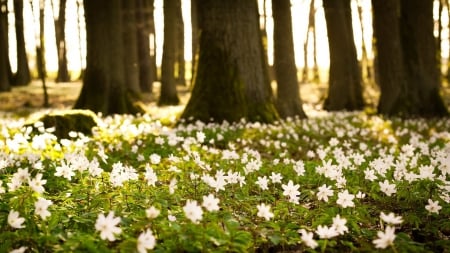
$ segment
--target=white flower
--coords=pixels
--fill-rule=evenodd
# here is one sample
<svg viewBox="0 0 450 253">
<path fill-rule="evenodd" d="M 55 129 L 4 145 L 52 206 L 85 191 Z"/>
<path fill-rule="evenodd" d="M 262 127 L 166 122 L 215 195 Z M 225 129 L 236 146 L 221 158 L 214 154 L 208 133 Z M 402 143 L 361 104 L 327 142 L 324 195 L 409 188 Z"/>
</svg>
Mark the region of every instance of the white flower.
<svg viewBox="0 0 450 253">
<path fill-rule="evenodd" d="M 361 199 L 365 198 L 366 194 L 360 191 L 357 192 L 355 197 L 359 199 Z"/>
<path fill-rule="evenodd" d="M 22 246 L 22 247 L 15 249 L 12 250 L 8 253 L 24 253 L 28 248 L 29 247 Z"/>
<path fill-rule="evenodd" d="M 177 220 L 176 216 L 169 214 L 168 216 L 168 220 L 172 222 L 175 222 Z"/>
<path fill-rule="evenodd" d="M 42 176 L 44 176 L 40 173 L 38 173 L 34 179 L 29 179 L 28 185 L 29 183 L 29 185 L 32 189 L 34 191 L 37 193 L 42 193 L 46 190 L 45 189 L 43 186 L 45 183 L 46 185 L 47 180 L 42 180 Z"/>
<path fill-rule="evenodd" d="M 338 234 L 342 235 L 346 232 L 348 232 L 348 227 L 346 225 L 347 220 L 345 218 L 341 218 L 340 215 L 338 215 L 332 219 L 334 220 L 333 221 L 332 228 L 334 228 Z"/>
<path fill-rule="evenodd" d="M 198 206 L 197 201 L 193 200 L 187 200 L 186 204 L 183 208 L 183 210 L 187 218 L 191 220 L 193 223 L 197 223 L 202 219 L 203 211 L 199 205 Z"/>
<path fill-rule="evenodd" d="M 333 195 L 333 190 L 331 190 L 331 186 L 326 186 L 328 185 L 324 184 L 322 186 L 317 189 L 319 190 L 316 194 L 318 200 L 322 200 L 326 202 L 328 202 L 328 197 L 334 196 Z"/>
<path fill-rule="evenodd" d="M 196 133 L 196 138 L 198 143 L 203 143 L 205 140 L 206 136 L 203 132 L 199 131 L 197 132 Z"/>
<path fill-rule="evenodd" d="M 98 162 L 97 158 L 95 158 L 89 163 L 88 170 L 89 173 L 92 177 L 96 177 L 100 176 L 103 171 L 103 169 L 99 166 L 99 162 Z"/>
<path fill-rule="evenodd" d="M 392 194 L 396 193 L 396 191 L 395 184 L 390 184 L 388 180 L 383 181 L 385 182 L 379 182 L 380 190 L 386 194 L 387 196 L 391 196 Z"/>
<path fill-rule="evenodd" d="M 366 169 L 364 172 L 365 176 L 365 180 L 366 179 L 370 181 L 373 181 L 377 179 L 377 175 L 376 177 L 375 172 L 373 169 Z"/>
<path fill-rule="evenodd" d="M 303 234 L 301 236 L 302 243 L 303 241 L 305 243 L 307 247 L 309 247 L 313 249 L 317 247 L 318 245 L 318 244 L 313 238 L 314 235 L 313 232 L 308 232 L 304 229 L 300 229 L 299 232 L 299 233 Z"/>
<path fill-rule="evenodd" d="M 153 206 L 149 207 L 151 208 L 146 209 L 146 214 L 147 218 L 152 219 L 156 218 L 160 214 L 160 210 L 159 210 Z"/>
<path fill-rule="evenodd" d="M 319 225 L 316 230 L 316 234 L 322 239 L 329 239 L 334 237 L 338 235 L 340 235 L 339 234 L 333 226 L 331 227 Z"/>
<path fill-rule="evenodd" d="M 8 223 L 11 227 L 19 229 L 25 227 L 23 224 L 25 220 L 25 218 L 20 217 L 20 213 L 14 210 L 10 210 L 8 217 Z"/>
<path fill-rule="evenodd" d="M 438 201 L 433 201 L 432 199 L 428 199 L 428 205 L 425 206 L 425 209 L 430 213 L 434 213 L 438 214 L 440 209 L 442 209 L 442 206 L 440 206 Z"/>
<path fill-rule="evenodd" d="M 137 249 L 139 253 L 145 253 L 148 251 L 146 250 L 152 249 L 155 247 L 156 243 L 156 239 L 151 230 L 149 229 L 147 229 L 147 230 L 141 233 L 138 238 L 137 243 Z"/>
<path fill-rule="evenodd" d="M 395 225 L 403 223 L 402 216 L 397 216 L 393 213 L 392 212 L 387 215 L 383 212 L 380 213 L 380 218 L 385 222 L 389 224 Z"/>
<path fill-rule="evenodd" d="M 304 162 L 300 160 L 301 161 L 296 161 L 294 164 L 293 168 L 294 170 L 297 174 L 297 176 L 303 176 L 305 172 L 305 167 Z"/>
<path fill-rule="evenodd" d="M 153 153 L 155 154 L 151 154 L 150 157 L 150 162 L 153 164 L 159 164 L 161 160 L 161 156 L 157 154 Z"/>
<path fill-rule="evenodd" d="M 354 203 L 353 200 L 355 197 L 355 195 L 349 193 L 348 190 L 344 190 L 346 191 L 340 192 L 338 194 L 338 198 L 336 202 L 339 205 L 344 208 L 349 207 L 354 207 Z"/>
<path fill-rule="evenodd" d="M 294 185 L 292 181 L 293 180 L 289 180 L 288 184 L 287 185 L 283 184 L 282 187 L 284 191 L 283 190 L 283 195 L 286 196 L 287 196 L 291 199 L 289 200 L 294 200 L 298 199 L 298 195 L 300 195 L 300 194 L 299 190 L 298 192 L 299 186 L 298 184 Z"/>
<path fill-rule="evenodd" d="M 206 208 L 206 210 L 211 211 L 217 211 L 221 208 L 218 205 L 220 201 L 217 197 L 216 199 L 213 194 L 209 194 L 208 196 L 203 196 L 203 201 L 202 206 Z"/>
<path fill-rule="evenodd" d="M 178 179 L 174 178 L 172 179 L 171 180 L 169 186 L 169 193 L 172 194 L 174 193 L 177 187 L 177 180 Z"/>
<path fill-rule="evenodd" d="M 276 184 L 274 183 L 281 183 L 282 177 L 280 173 L 276 173 L 272 172 L 270 178 L 272 182 L 272 183 Z"/>
<path fill-rule="evenodd" d="M 263 203 L 259 204 L 261 205 L 257 205 L 258 212 L 257 215 L 259 217 L 265 218 L 267 220 L 271 220 L 269 219 L 273 218 L 274 214 L 271 212 L 270 211 L 271 206 L 270 205 L 266 205 Z"/>
<path fill-rule="evenodd" d="M 46 220 L 47 217 L 51 215 L 51 214 L 48 210 L 48 208 L 51 204 L 52 206 L 52 201 L 39 197 L 37 201 L 35 203 L 35 214 L 40 216 L 43 220 Z"/>
<path fill-rule="evenodd" d="M 56 169 L 56 171 L 54 175 L 59 177 L 63 177 L 69 180 L 70 181 L 73 176 L 76 176 L 72 167 L 65 163 L 67 162 L 63 161 L 61 163 L 61 166 L 57 166 Z"/>
<path fill-rule="evenodd" d="M 27 182 L 30 176 L 29 171 L 28 173 L 28 168 L 23 169 L 19 168 L 17 172 L 15 173 L 18 178 L 22 183 Z"/>
<path fill-rule="evenodd" d="M 22 185 L 22 181 L 21 180 L 17 175 L 16 172 L 11 179 L 11 182 L 7 183 L 9 191 L 11 192 L 16 190 Z"/>
<path fill-rule="evenodd" d="M 114 217 L 114 212 L 110 211 L 108 215 L 105 217 L 103 213 L 98 215 L 95 226 L 96 230 L 100 232 L 100 238 L 104 240 L 108 239 L 110 241 L 115 241 L 115 234 L 119 234 L 122 232 L 121 228 L 120 228 L 116 226 L 120 223 L 121 219 L 120 217 Z"/>
<path fill-rule="evenodd" d="M 392 246 L 396 236 L 395 233 L 395 228 L 390 226 L 386 226 L 385 232 L 381 231 L 378 231 L 377 234 L 378 238 L 374 240 L 373 239 L 373 244 L 374 244 L 376 248 L 382 248 L 382 249 L 386 248 L 391 245 Z"/>
<path fill-rule="evenodd" d="M 258 181 L 257 179 L 256 183 L 261 189 L 262 190 L 268 190 L 268 180 L 267 176 L 263 176 L 265 177 L 258 177 Z"/>
<path fill-rule="evenodd" d="M 147 164 L 145 170 L 146 168 L 145 174 L 145 178 L 147 181 L 147 185 L 150 185 L 155 186 L 155 184 L 157 181 L 157 176 L 156 174 L 150 166 L 151 165 Z"/>
</svg>

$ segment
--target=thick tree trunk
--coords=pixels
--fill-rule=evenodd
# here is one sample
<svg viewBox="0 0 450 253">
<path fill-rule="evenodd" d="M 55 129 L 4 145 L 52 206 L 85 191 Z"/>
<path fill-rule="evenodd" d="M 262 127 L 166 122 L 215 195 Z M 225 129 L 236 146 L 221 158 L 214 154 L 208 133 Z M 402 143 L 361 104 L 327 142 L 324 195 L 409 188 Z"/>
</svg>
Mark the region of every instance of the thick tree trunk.
<svg viewBox="0 0 450 253">
<path fill-rule="evenodd" d="M 177 31 L 176 22 L 173 20 L 176 20 L 176 13 L 179 0 L 164 0 L 164 36 L 163 53 L 161 67 L 161 93 L 159 98 L 158 105 L 175 105 L 179 103 L 175 79 L 175 72 L 177 37 L 176 35 Z"/>
<path fill-rule="evenodd" d="M 408 107 L 406 114 L 425 116 L 440 116 L 448 114 L 447 109 L 442 99 L 439 94 L 440 86 L 439 72 L 438 68 L 436 50 L 436 45 L 433 33 L 434 28 L 433 15 L 433 0 L 401 0 L 401 12 L 400 29 L 404 60 L 408 84 L 408 88 L 410 93 Z"/>
<path fill-rule="evenodd" d="M 55 29 L 55 34 L 58 59 L 58 71 L 57 75 L 56 82 L 66 82 L 70 81 L 70 77 L 67 64 L 67 51 L 65 37 L 65 27 L 66 15 L 65 17 L 66 1 L 68 0 L 59 0 L 59 14 L 57 19 L 56 17 L 54 21 Z"/>
<path fill-rule="evenodd" d="M 1 0 L 0 3 L 0 92 L 7 91 L 11 90 L 11 85 L 9 75 L 9 59 L 8 52 L 9 50 L 7 40 L 8 42 L 8 34 L 7 11 L 7 1 Z"/>
<path fill-rule="evenodd" d="M 201 35 L 199 49 L 199 60 L 194 82 L 194 86 L 191 97 L 182 115 L 184 119 L 208 121 L 212 119 L 219 122 L 224 120 L 235 122 L 244 118 L 251 121 L 271 122 L 277 119 L 278 115 L 274 106 L 272 92 L 268 79 L 267 70 L 258 22 L 258 13 L 256 1 L 223 0 L 198 0 Z"/>
<path fill-rule="evenodd" d="M 123 37 L 121 5 L 121 0 L 85 0 L 84 3 L 86 24 L 87 48 L 87 53 L 86 60 L 87 64 L 83 80 L 83 86 L 79 97 L 74 108 L 85 109 L 89 109 L 95 112 L 100 112 L 106 115 L 118 113 L 129 113 L 134 114 L 140 112 L 139 108 L 135 106 L 134 101 L 125 83 L 124 63 Z"/>
<path fill-rule="evenodd" d="M 364 105 L 362 93 L 361 76 L 360 70 L 358 64 L 356 50 L 354 42 L 351 19 L 351 15 L 350 0 L 323 0 L 328 35 L 330 55 L 329 87 L 328 96 L 324 105 L 324 109 L 333 111 L 340 110 L 358 110 L 362 109 Z"/>
<path fill-rule="evenodd" d="M 136 5 L 135 1 L 122 0 L 123 21 L 124 59 L 125 81 L 128 88 L 132 95 L 138 97 L 141 92 L 139 80 L 139 68 L 138 64 L 139 60 L 138 55 L 137 28 L 136 13 Z"/>
<path fill-rule="evenodd" d="M 23 7 L 23 0 L 14 0 L 15 29 L 16 29 L 17 54 L 17 70 L 14 76 L 14 80 L 13 85 L 21 86 L 29 84 L 31 80 L 31 77 L 26 52 L 24 34 L 24 30 Z"/>
<path fill-rule="evenodd" d="M 403 107 L 408 103 L 408 95 L 409 91 L 407 86 L 400 35 L 399 19 L 400 7 L 400 0 L 372 0 L 373 11 L 374 17 L 373 16 L 374 33 L 376 40 L 377 55 L 378 63 L 377 67 L 379 76 L 378 80 L 381 93 L 378 105 L 378 112 L 382 114 L 393 115 L 401 114 L 404 109 Z"/>
<path fill-rule="evenodd" d="M 294 55 L 295 55 L 293 42 L 292 27 L 290 4 L 290 0 L 272 0 L 272 6 L 274 22 L 274 63 L 277 85 L 277 95 L 276 106 L 281 117 L 285 118 L 298 116 L 302 118 L 307 117 L 303 110 L 301 101 Z"/>
<path fill-rule="evenodd" d="M 152 67 L 150 47 L 149 37 L 150 33 L 150 27 L 153 22 L 153 0 L 138 0 L 136 4 L 137 34 L 139 69 L 139 80 L 140 88 L 142 92 L 152 92 L 153 87 L 153 83 L 156 78 L 156 73 Z"/>
</svg>

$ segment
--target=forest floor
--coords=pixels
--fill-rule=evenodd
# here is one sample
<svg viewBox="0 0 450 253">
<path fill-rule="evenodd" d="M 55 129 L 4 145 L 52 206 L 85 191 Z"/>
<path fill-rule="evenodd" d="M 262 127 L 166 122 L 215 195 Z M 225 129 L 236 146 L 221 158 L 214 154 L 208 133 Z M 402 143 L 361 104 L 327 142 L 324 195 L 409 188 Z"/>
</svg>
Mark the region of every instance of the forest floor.
<svg viewBox="0 0 450 253">
<path fill-rule="evenodd" d="M 44 99 L 42 85 L 40 81 L 36 80 L 27 86 L 15 87 L 9 92 L 4 92 L 0 93 L 0 112 L 7 113 L 11 113 L 18 116 L 26 116 L 34 112 L 48 109 L 43 107 L 43 103 Z M 49 81 L 46 84 L 49 97 L 50 109 L 69 109 L 74 105 L 82 87 L 82 83 L 79 81 L 64 83 L 57 83 Z M 176 114 L 182 111 L 190 96 L 190 86 L 177 86 L 181 103 L 177 106 L 172 106 L 161 108 L 156 106 L 158 98 L 160 86 L 160 82 L 154 82 L 153 93 L 147 93 L 143 94 L 142 99 L 149 113 L 161 117 L 168 113 Z M 300 84 L 301 91 L 300 91 L 305 110 L 320 110 L 323 102 L 326 96 L 327 88 L 326 84 L 309 83 L 307 84 Z M 378 97 L 378 90 L 373 86 L 369 85 L 364 94 L 368 108 L 375 108 Z M 445 85 L 441 92 L 450 111 L 450 85 Z"/>
</svg>

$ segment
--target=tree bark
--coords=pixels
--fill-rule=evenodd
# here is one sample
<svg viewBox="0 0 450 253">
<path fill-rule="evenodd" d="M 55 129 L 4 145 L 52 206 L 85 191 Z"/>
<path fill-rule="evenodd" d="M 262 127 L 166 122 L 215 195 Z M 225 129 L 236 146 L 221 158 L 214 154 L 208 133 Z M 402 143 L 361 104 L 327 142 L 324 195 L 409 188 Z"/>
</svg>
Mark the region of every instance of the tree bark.
<svg viewBox="0 0 450 253">
<path fill-rule="evenodd" d="M 82 20 L 81 9 L 83 8 L 82 3 L 85 0 L 76 0 L 77 10 L 77 28 L 78 32 L 79 50 L 80 70 L 80 74 L 77 80 L 83 79 L 84 74 L 85 66 L 83 66 L 84 59 L 82 47 L 82 42 L 81 44 L 82 38 L 82 24 L 81 26 Z"/>
<path fill-rule="evenodd" d="M 153 0 L 138 0 L 136 4 L 137 4 L 136 12 L 137 26 L 137 36 L 139 68 L 139 81 L 140 87 L 142 92 L 147 92 L 151 93 L 153 88 L 153 83 L 156 78 L 156 72 L 152 64 L 149 38 L 150 32 L 150 28 L 153 22 Z"/>
<path fill-rule="evenodd" d="M 66 3 L 67 0 L 59 0 L 59 13 L 58 17 L 54 19 L 56 48 L 57 48 L 58 64 L 58 71 L 57 75 L 56 82 L 66 82 L 70 81 L 70 77 L 67 64 L 67 51 L 65 37 L 65 23 L 66 19 L 65 15 Z M 52 0 L 52 5 L 54 1 Z"/>
<path fill-rule="evenodd" d="M 309 72 L 308 58 L 308 54 L 309 34 L 311 30 L 315 33 L 314 28 L 315 30 L 315 21 L 314 0 L 311 0 L 309 5 L 309 9 L 308 22 L 306 32 L 306 37 L 305 41 L 303 45 L 304 59 L 304 65 L 302 73 L 302 83 L 308 83 L 310 80 L 308 76 Z M 314 39 L 314 43 L 316 43 L 315 40 L 315 36 Z"/>
<path fill-rule="evenodd" d="M 276 106 L 281 117 L 285 118 L 298 116 L 302 118 L 307 117 L 303 110 L 301 101 L 294 55 L 295 55 L 293 42 L 292 27 L 290 4 L 290 0 L 272 0 L 272 7 L 274 22 L 274 63 L 277 85 L 277 95 Z"/>
<path fill-rule="evenodd" d="M 86 67 L 83 79 L 83 86 L 79 97 L 74 108 L 83 109 L 89 109 L 95 112 L 100 112 L 105 115 L 116 114 L 135 114 L 142 111 L 135 105 L 134 100 L 126 86 L 125 79 L 123 35 L 121 5 L 121 0 L 85 0 L 84 2 L 86 25 L 87 46 Z"/>
<path fill-rule="evenodd" d="M 139 80 L 138 51 L 137 32 L 136 9 L 136 5 L 135 1 L 124 0 L 122 3 L 123 19 L 124 61 L 125 78 L 125 82 L 131 95 L 138 97 L 141 93 L 140 85 Z"/>
<path fill-rule="evenodd" d="M 8 54 L 9 50 L 7 40 L 8 42 L 8 34 L 7 11 L 7 1 L 1 0 L 0 3 L 0 92 L 8 91 L 11 89 L 11 85 L 9 75 L 9 58 Z"/>
<path fill-rule="evenodd" d="M 409 94 L 406 114 L 425 116 L 427 117 L 448 115 L 448 111 L 439 93 L 440 87 L 440 78 L 437 60 L 436 49 L 436 45 L 433 33 L 434 29 L 433 12 L 433 0 L 401 0 L 401 13 L 400 26 L 401 40 L 406 73 L 408 84 Z"/>
<path fill-rule="evenodd" d="M 191 0 L 191 13 L 192 41 L 192 49 L 191 70 L 191 81 L 190 79 L 191 84 L 193 83 L 194 75 L 196 69 L 198 56 L 199 38 L 199 31 L 198 10 L 198 5 L 197 0 Z"/>
<path fill-rule="evenodd" d="M 45 49 L 45 7 L 44 9 L 45 4 L 45 0 L 40 0 L 39 7 L 39 42 L 36 48 L 38 74 L 40 79 L 41 79 L 43 91 L 43 107 L 49 107 L 50 105 L 46 82 L 47 74 L 45 54 L 46 50 Z"/>
<path fill-rule="evenodd" d="M 327 29 L 330 54 L 329 87 L 328 96 L 325 101 L 324 108 L 331 111 L 344 110 L 359 110 L 363 108 L 364 104 L 362 93 L 361 76 L 360 70 L 358 64 L 352 29 L 351 15 L 350 0 L 323 0 Z"/>
<path fill-rule="evenodd" d="M 224 120 L 235 122 L 243 118 L 250 121 L 271 122 L 277 119 L 278 115 L 274 105 L 272 91 L 269 83 L 267 71 L 267 64 L 265 60 L 259 27 L 257 6 L 256 1 L 223 0 L 198 0 L 201 33 L 200 38 L 198 67 L 196 71 L 193 90 L 189 101 L 181 117 L 185 119 L 208 121 L 212 119 L 219 122 Z"/>
<path fill-rule="evenodd" d="M 176 83 L 180 85 L 185 86 L 186 85 L 185 74 L 185 63 L 184 52 L 185 54 L 184 47 L 184 23 L 182 13 L 181 1 L 177 1 L 176 16 L 176 43 L 177 41 L 176 50 Z"/>
<path fill-rule="evenodd" d="M 391 115 L 395 115 L 399 114 L 405 109 L 401 108 L 408 103 L 408 95 L 409 91 L 407 87 L 406 77 L 400 34 L 399 19 L 400 21 L 400 0 L 372 0 L 374 33 L 376 40 L 378 71 L 378 80 L 381 93 L 378 105 L 378 112 L 382 114 Z"/>
<path fill-rule="evenodd" d="M 14 76 L 14 80 L 13 85 L 18 86 L 26 85 L 30 83 L 31 77 L 26 52 L 24 34 L 24 30 L 23 7 L 23 0 L 13 0 L 14 5 L 15 25 L 16 32 L 17 52 L 17 70 Z"/>
<path fill-rule="evenodd" d="M 158 105 L 175 105 L 179 103 L 175 79 L 176 48 L 177 44 L 177 39 L 176 14 L 176 10 L 180 0 L 164 0 L 163 10 L 164 12 L 164 36 L 163 51 L 161 67 L 161 93 L 159 98 Z"/>
</svg>

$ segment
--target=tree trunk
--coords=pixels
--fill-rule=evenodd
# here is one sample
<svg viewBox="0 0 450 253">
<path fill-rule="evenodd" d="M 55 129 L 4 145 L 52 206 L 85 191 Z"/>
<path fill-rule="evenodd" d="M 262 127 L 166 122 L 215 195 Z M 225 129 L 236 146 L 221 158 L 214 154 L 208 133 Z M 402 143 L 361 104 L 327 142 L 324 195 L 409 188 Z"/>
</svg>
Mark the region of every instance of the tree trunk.
<svg viewBox="0 0 450 253">
<path fill-rule="evenodd" d="M 425 116 L 427 117 L 436 116 L 448 115 L 447 109 L 442 99 L 439 94 L 440 86 L 439 72 L 437 63 L 436 46 L 433 33 L 434 28 L 433 15 L 433 0 L 401 0 L 401 10 L 400 29 L 404 60 L 409 93 L 407 108 L 406 114 Z"/>
<path fill-rule="evenodd" d="M 175 105 L 179 103 L 175 80 L 175 70 L 177 38 L 177 29 L 175 19 L 176 21 L 176 15 L 177 7 L 180 1 L 181 0 L 164 0 L 163 10 L 164 12 L 164 36 L 163 51 L 161 67 L 161 93 L 159 98 L 158 105 Z"/>
<path fill-rule="evenodd" d="M 267 74 L 267 64 L 265 60 L 258 22 L 258 13 L 256 1 L 222 0 L 198 0 L 201 33 L 200 38 L 198 67 L 196 71 L 193 90 L 189 101 L 181 117 L 185 119 L 208 121 L 212 119 L 219 122 L 224 120 L 235 122 L 244 118 L 250 121 L 271 122 L 277 119 L 278 115 L 273 102 L 273 97 Z"/>
<path fill-rule="evenodd" d="M 315 18 L 315 0 L 312 0 L 312 2 L 313 10 L 312 8 L 313 14 L 310 13 L 310 24 L 313 34 L 314 43 L 313 44 L 313 81 L 317 83 L 320 83 L 320 79 L 319 68 L 317 57 L 317 34 Z M 312 25 L 311 23 L 312 21 Z"/>
<path fill-rule="evenodd" d="M 191 17 L 192 37 L 192 49 L 191 70 L 191 81 L 190 79 L 191 84 L 193 83 L 194 75 L 196 68 L 198 56 L 199 35 L 199 31 L 198 10 L 198 5 L 197 0 L 191 0 Z"/>
<path fill-rule="evenodd" d="M 24 30 L 23 7 L 23 0 L 14 0 L 15 29 L 16 29 L 17 54 L 17 70 L 14 76 L 14 80 L 13 85 L 20 86 L 29 84 L 31 80 L 31 77 L 26 52 L 24 34 Z"/>
<path fill-rule="evenodd" d="M 150 47 L 149 39 L 151 22 L 153 24 L 153 0 L 138 0 L 136 4 L 137 6 L 136 10 L 137 28 L 138 57 L 139 62 L 138 66 L 139 70 L 139 80 L 140 88 L 142 92 L 147 92 L 151 93 L 153 88 L 153 83 L 156 77 L 156 73 L 152 67 Z"/>
<path fill-rule="evenodd" d="M 358 17 L 360 22 L 361 38 L 361 47 L 362 55 L 360 63 L 360 68 L 362 72 L 363 77 L 363 81 L 367 82 L 368 83 L 373 83 L 372 80 L 372 70 L 370 61 L 368 57 L 368 54 L 366 44 L 364 38 L 365 31 L 363 14 L 362 3 L 358 1 L 357 11 L 358 13 Z"/>
<path fill-rule="evenodd" d="M 130 92 L 127 88 L 125 81 L 124 64 L 124 46 L 121 10 L 121 0 L 85 0 L 84 2 L 86 25 L 87 51 L 86 62 L 86 68 L 83 80 L 83 86 L 79 97 L 74 108 L 85 109 L 89 109 L 95 112 L 100 112 L 106 115 L 118 113 L 128 113 L 133 114 L 141 112 L 135 104 Z"/>
<path fill-rule="evenodd" d="M 0 92 L 7 91 L 11 89 L 10 67 L 9 56 L 8 51 L 9 53 L 8 38 L 8 23 L 7 14 L 8 16 L 7 1 L 5 0 L 0 0 Z"/>
<path fill-rule="evenodd" d="M 45 14 L 45 0 L 40 0 L 39 9 L 39 42 L 37 46 L 36 45 L 37 65 L 39 78 L 41 79 L 43 91 L 43 107 L 48 107 L 50 106 L 48 93 L 47 90 L 46 80 L 47 74 L 45 56 Z"/>
<path fill-rule="evenodd" d="M 309 71 L 308 58 L 308 53 L 309 35 L 311 30 L 314 30 L 315 21 L 314 0 L 310 0 L 308 20 L 306 32 L 306 37 L 305 41 L 303 45 L 304 59 L 304 65 L 302 73 L 302 83 L 307 83 L 310 81 L 308 75 Z M 316 43 L 315 41 L 313 42 Z M 314 39 L 315 40 L 315 36 Z"/>
<path fill-rule="evenodd" d="M 70 76 L 68 71 L 67 60 L 67 51 L 65 37 L 65 25 L 66 17 L 65 19 L 66 0 L 59 0 L 59 13 L 58 17 L 54 19 L 56 48 L 57 48 L 58 64 L 58 71 L 57 75 L 56 82 L 70 82 Z M 54 1 L 52 0 L 52 5 Z"/>
<path fill-rule="evenodd" d="M 124 0 L 122 3 L 123 19 L 124 61 L 125 78 L 125 82 L 131 95 L 138 97 L 141 92 L 139 80 L 138 51 L 137 32 L 136 9 L 136 5 L 135 1 Z"/>
<path fill-rule="evenodd" d="M 185 70 L 184 47 L 184 24 L 183 20 L 182 13 L 181 1 L 177 1 L 176 16 L 176 43 L 177 41 L 176 50 L 176 83 L 180 85 L 185 86 L 186 85 L 185 74 Z"/>
<path fill-rule="evenodd" d="M 391 115 L 398 115 L 405 109 L 401 107 L 408 103 L 408 91 L 404 66 L 400 35 L 399 19 L 400 7 L 400 0 L 372 0 L 374 33 L 376 40 L 377 57 L 378 81 L 381 93 L 378 105 L 378 112 L 382 114 Z"/>
<path fill-rule="evenodd" d="M 448 53 L 447 58 L 447 69 L 446 78 L 448 83 L 450 83 L 450 47 L 449 50 L 446 52 Z M 450 0 L 448 0 L 446 1 L 447 11 L 447 15 L 450 16 Z M 450 22 L 448 22 L 448 25 L 447 30 L 450 31 Z M 449 39 L 450 41 L 450 36 Z M 444 1 L 445 3 L 445 0 Z"/>
<path fill-rule="evenodd" d="M 294 55 L 295 55 L 293 42 L 292 27 L 290 4 L 290 0 L 272 0 L 272 7 L 274 22 L 274 63 L 277 85 L 277 95 L 276 106 L 281 117 L 285 118 L 298 116 L 302 118 L 307 117 L 303 110 L 301 101 Z"/>
<path fill-rule="evenodd" d="M 360 70 L 358 64 L 356 50 L 354 42 L 351 19 L 351 15 L 350 0 L 323 0 L 328 36 L 330 55 L 329 85 L 328 96 L 325 101 L 324 108 L 331 111 L 344 110 L 359 110 L 363 108 L 364 104 L 362 93 L 361 76 Z"/>
<path fill-rule="evenodd" d="M 79 47 L 80 67 L 80 74 L 77 80 L 81 79 L 82 80 L 83 79 L 85 67 L 83 63 L 85 59 L 84 59 L 82 47 L 82 30 L 84 27 L 82 29 L 82 20 L 81 9 L 83 8 L 82 4 L 83 0 L 76 0 L 77 10 L 77 25 L 78 35 Z"/>
</svg>

